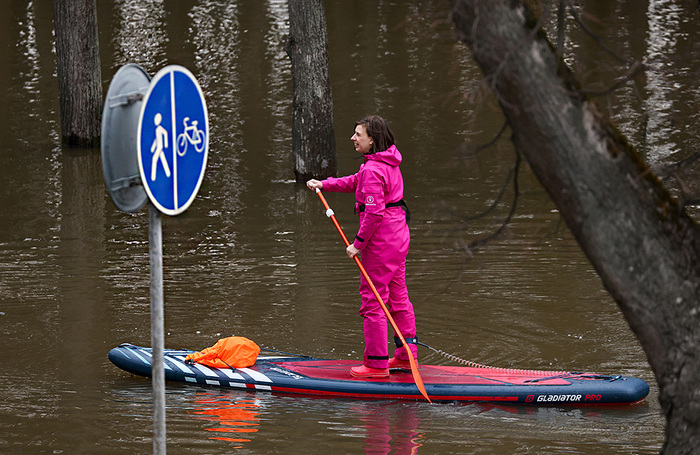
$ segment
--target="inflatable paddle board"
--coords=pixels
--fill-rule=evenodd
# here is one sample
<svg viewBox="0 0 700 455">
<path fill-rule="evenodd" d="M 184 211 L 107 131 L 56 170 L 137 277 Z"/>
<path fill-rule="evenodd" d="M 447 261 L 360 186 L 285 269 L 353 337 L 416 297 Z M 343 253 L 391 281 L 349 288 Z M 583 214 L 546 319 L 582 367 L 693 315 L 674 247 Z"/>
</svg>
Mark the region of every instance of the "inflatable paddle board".
<svg viewBox="0 0 700 455">
<path fill-rule="evenodd" d="M 649 393 L 649 386 L 644 380 L 632 377 L 583 373 L 430 365 L 420 364 L 419 370 L 427 392 L 433 402 L 493 402 L 505 404 L 522 403 L 537 405 L 604 405 L 631 404 L 642 401 Z M 165 349 L 164 354 L 165 380 L 196 385 L 279 393 L 367 399 L 383 399 L 424 400 L 413 380 L 411 372 L 407 370 L 392 370 L 389 378 L 376 379 L 354 378 L 350 373 L 350 367 L 360 364 L 356 360 L 329 360 L 289 356 L 259 356 L 255 364 L 248 368 L 213 368 L 198 364 L 186 364 L 184 358 L 194 351 Z M 151 377 L 152 349 L 123 343 L 109 352 L 109 360 L 123 370 L 140 376 Z"/>
</svg>

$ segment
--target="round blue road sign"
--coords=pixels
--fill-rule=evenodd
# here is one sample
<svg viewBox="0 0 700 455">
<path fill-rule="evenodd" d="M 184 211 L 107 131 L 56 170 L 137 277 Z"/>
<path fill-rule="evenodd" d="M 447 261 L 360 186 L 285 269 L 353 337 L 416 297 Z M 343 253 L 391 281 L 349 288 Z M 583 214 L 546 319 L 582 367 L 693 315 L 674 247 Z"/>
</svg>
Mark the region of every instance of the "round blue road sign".
<svg viewBox="0 0 700 455">
<path fill-rule="evenodd" d="M 138 159 L 141 178 L 149 198 L 156 208 L 161 212 L 168 215 L 177 215 L 185 211 L 193 201 L 203 180 L 208 154 L 209 130 L 207 108 L 201 88 L 194 77 L 186 68 L 176 65 L 170 65 L 159 71 L 152 80 L 143 103 L 138 125 Z"/>
</svg>

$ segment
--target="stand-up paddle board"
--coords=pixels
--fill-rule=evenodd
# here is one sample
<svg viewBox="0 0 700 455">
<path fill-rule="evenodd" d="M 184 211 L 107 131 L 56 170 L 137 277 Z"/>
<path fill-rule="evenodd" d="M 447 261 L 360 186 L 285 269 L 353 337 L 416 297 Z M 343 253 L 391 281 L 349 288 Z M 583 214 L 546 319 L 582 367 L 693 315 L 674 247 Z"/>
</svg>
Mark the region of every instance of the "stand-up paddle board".
<svg viewBox="0 0 700 455">
<path fill-rule="evenodd" d="M 597 405 L 630 404 L 642 401 L 649 393 L 649 385 L 642 379 L 617 375 L 511 369 L 429 365 L 420 364 L 419 368 L 426 390 L 432 401 L 523 403 L 539 405 Z M 214 368 L 198 364 L 185 364 L 185 357 L 195 351 L 166 349 L 164 353 L 165 380 L 197 385 L 285 393 L 366 399 L 388 399 L 425 400 L 413 380 L 410 370 L 392 370 L 388 378 L 366 379 L 351 377 L 350 368 L 360 364 L 356 360 L 329 360 L 289 356 L 259 356 L 255 364 L 248 368 Z M 109 360 L 123 370 L 140 376 L 151 377 L 152 349 L 123 343 L 109 352 Z"/>
</svg>

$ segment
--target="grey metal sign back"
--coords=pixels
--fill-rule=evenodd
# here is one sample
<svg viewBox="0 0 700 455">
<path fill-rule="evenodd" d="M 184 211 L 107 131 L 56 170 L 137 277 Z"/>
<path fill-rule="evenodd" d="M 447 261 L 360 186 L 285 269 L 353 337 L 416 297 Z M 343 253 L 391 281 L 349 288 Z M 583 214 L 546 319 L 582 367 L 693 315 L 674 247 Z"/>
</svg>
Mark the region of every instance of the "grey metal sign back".
<svg viewBox="0 0 700 455">
<path fill-rule="evenodd" d="M 116 207 L 124 212 L 131 213 L 139 211 L 147 201 L 148 197 L 141 181 L 137 153 L 137 138 L 138 124 L 144 96 L 148 91 L 151 77 L 137 64 L 127 64 L 120 68 L 111 81 L 104 104 L 102 125 L 101 152 L 103 171 L 106 185 L 111 198 Z"/>
</svg>

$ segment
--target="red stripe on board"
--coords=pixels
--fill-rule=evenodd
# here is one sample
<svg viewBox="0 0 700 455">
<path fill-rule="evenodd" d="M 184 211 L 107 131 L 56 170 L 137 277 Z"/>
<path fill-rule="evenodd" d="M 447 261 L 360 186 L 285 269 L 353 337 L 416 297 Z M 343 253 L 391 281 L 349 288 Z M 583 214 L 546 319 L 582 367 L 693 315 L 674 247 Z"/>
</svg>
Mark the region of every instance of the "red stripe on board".
<svg viewBox="0 0 700 455">
<path fill-rule="evenodd" d="M 530 380 L 538 379 L 533 385 L 567 385 L 571 383 L 562 377 L 543 378 L 542 373 L 503 371 L 479 368 L 424 365 L 418 365 L 424 384 L 494 385 L 505 384 L 523 384 Z M 277 366 L 313 379 L 373 382 L 404 383 L 413 383 L 414 380 L 410 371 L 392 371 L 389 378 L 354 378 L 349 373 L 350 367 L 360 365 L 357 361 L 347 360 L 330 360 L 324 361 L 312 360 L 310 361 L 278 362 L 270 362 Z"/>
<path fill-rule="evenodd" d="M 307 389 L 272 386 L 271 392 L 326 396 L 365 399 L 369 398 L 374 399 L 410 399 L 420 401 L 424 400 L 423 396 L 419 393 L 415 394 L 374 394 L 360 393 L 338 392 L 326 391 L 311 389 Z M 513 403 L 520 399 L 516 396 L 499 397 L 487 396 L 438 396 L 431 394 L 431 399 L 442 401 L 474 401 L 503 402 Z"/>
</svg>

